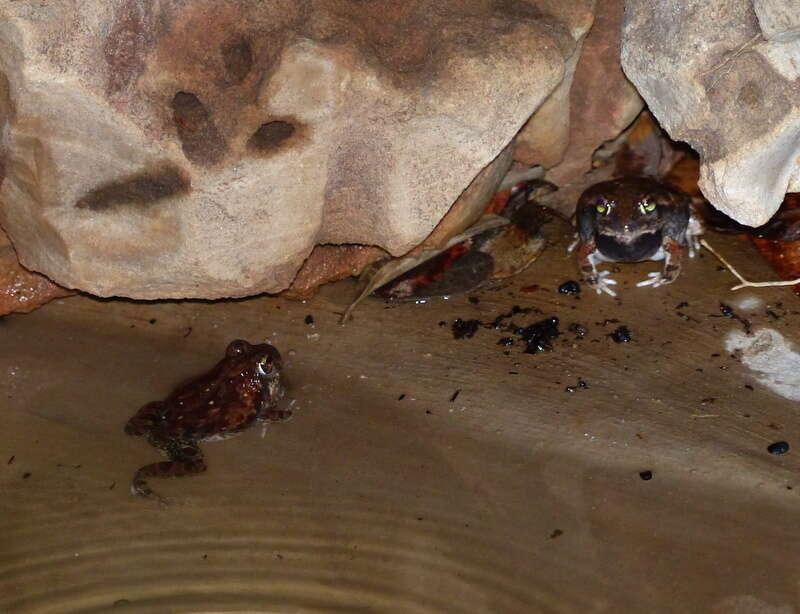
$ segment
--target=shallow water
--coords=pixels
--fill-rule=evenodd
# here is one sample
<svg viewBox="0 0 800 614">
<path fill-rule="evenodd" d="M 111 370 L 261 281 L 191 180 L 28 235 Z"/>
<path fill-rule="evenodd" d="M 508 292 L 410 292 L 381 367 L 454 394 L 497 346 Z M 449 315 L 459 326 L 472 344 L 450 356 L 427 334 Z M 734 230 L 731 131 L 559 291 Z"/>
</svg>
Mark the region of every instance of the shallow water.
<svg viewBox="0 0 800 614">
<path fill-rule="evenodd" d="M 692 262 L 676 284 L 654 291 L 633 286 L 654 267 L 634 265 L 614 275 L 622 282 L 621 302 L 584 293 L 578 298 L 557 294 L 558 285 L 574 276 L 571 263 L 557 245 L 510 287 L 481 293 L 478 305 L 463 298 L 389 308 L 368 300 L 345 328 L 336 322 L 355 286 L 339 283 L 306 305 L 268 297 L 228 303 L 141 303 L 72 297 L 25 316 L 0 320 L 0 383 L 3 416 L 0 442 L 0 613 L 141 612 L 400 612 L 404 613 L 741 612 L 800 612 L 796 572 L 800 558 L 796 519 L 800 495 L 796 405 L 760 385 L 752 372 L 724 351 L 725 336 L 742 327 L 731 319 L 714 318 L 731 282 L 709 257 Z M 163 396 L 178 382 L 211 366 L 234 337 L 275 343 L 285 355 L 294 419 L 204 447 L 209 468 L 203 476 L 151 482 L 171 502 L 166 508 L 129 495 L 134 469 L 160 457 L 145 441 L 124 436 L 122 426 L 140 405 Z M 521 326 L 557 314 L 563 330 L 552 351 L 534 355 L 495 344 L 506 333 L 481 328 L 472 339 L 454 340 L 447 323 L 458 317 L 490 321 L 516 304 L 541 310 L 516 318 Z M 760 295 L 767 306 L 784 301 L 778 322 L 757 309 L 744 315 L 797 343 L 800 302 L 786 290 L 769 289 Z M 766 445 L 781 438 L 797 446 L 780 458 L 766 453 Z M 616 345 L 607 335 L 622 323 L 632 331 L 633 341 Z M 575 321 L 590 331 L 583 340 L 565 331 Z M 535 282 L 544 289 L 529 294 L 518 290 Z M 581 377 L 590 387 L 565 393 Z M 753 277 L 770 275 L 751 262 Z"/>
</svg>

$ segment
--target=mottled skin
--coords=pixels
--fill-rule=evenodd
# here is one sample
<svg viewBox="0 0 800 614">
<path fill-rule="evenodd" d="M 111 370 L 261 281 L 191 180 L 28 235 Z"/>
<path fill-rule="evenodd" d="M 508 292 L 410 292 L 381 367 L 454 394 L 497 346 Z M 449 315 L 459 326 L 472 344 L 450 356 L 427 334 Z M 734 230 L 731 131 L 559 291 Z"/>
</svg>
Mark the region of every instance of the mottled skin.
<svg viewBox="0 0 800 614">
<path fill-rule="evenodd" d="M 578 236 L 577 260 L 583 281 L 599 293 L 605 292 L 615 297 L 615 292 L 609 287 L 617 282 L 608 277 L 608 272 L 597 272 L 596 262 L 637 262 L 649 260 L 665 260 L 662 272 L 653 273 L 637 286 L 649 285 L 656 287 L 673 282 L 680 274 L 684 248 L 688 246 L 691 254 L 695 239 L 694 225 L 690 226 L 690 200 L 688 196 L 666 185 L 645 177 L 626 177 L 592 185 L 582 194 L 577 204 L 576 217 Z"/>
<path fill-rule="evenodd" d="M 159 498 L 148 486 L 147 479 L 153 477 L 177 477 L 195 474 L 205 471 L 206 467 L 198 442 L 225 438 L 234 435 L 251 426 L 257 421 L 277 421 L 287 419 L 292 414 L 287 410 L 282 411 L 275 408 L 278 400 L 283 394 L 281 379 L 282 360 L 279 351 L 269 344 L 252 345 L 242 339 L 229 343 L 225 357 L 210 371 L 192 379 L 177 388 L 164 400 L 149 403 L 140 409 L 126 424 L 125 431 L 128 435 L 146 437 L 150 444 L 162 450 L 170 460 L 144 466 L 135 473 L 131 489 L 135 495 Z"/>
</svg>

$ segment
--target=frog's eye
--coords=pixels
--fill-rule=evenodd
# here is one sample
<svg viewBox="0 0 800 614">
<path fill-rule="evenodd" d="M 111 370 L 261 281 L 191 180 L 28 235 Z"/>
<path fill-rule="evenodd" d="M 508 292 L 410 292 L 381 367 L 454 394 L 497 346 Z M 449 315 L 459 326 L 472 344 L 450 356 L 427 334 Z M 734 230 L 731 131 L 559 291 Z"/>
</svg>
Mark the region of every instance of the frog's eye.
<svg viewBox="0 0 800 614">
<path fill-rule="evenodd" d="M 651 212 L 656 209 L 656 204 L 649 200 L 644 200 L 639 203 L 640 210 L 644 213 Z"/>
<path fill-rule="evenodd" d="M 604 198 L 598 198 L 596 201 L 596 206 L 595 208 L 598 213 L 603 214 L 608 213 L 610 205 Z"/>
</svg>

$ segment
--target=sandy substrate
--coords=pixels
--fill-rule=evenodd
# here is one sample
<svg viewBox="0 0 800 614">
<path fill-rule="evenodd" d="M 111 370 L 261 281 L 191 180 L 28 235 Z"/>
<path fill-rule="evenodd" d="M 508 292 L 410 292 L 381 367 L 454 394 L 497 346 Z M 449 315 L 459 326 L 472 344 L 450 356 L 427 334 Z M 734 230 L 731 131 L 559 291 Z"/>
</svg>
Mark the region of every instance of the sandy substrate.
<svg viewBox="0 0 800 614">
<path fill-rule="evenodd" d="M 421 305 L 366 301 L 344 328 L 337 321 L 356 285 L 350 281 L 334 285 L 306 304 L 267 297 L 226 303 L 140 303 L 73 298 L 60 300 L 32 314 L 0 319 L 0 518 L 0 611 L 7 614 L 133 612 L 338 612 L 463 613 L 689 612 L 783 614 L 800 612 L 800 415 L 789 391 L 798 391 L 795 348 L 800 347 L 800 300 L 785 288 L 729 293 L 733 280 L 709 254 L 690 262 L 677 283 L 657 290 L 633 287 L 658 265 L 628 265 L 614 275 L 621 283 L 620 301 L 584 292 L 578 298 L 558 294 L 557 287 L 576 275 L 562 236 L 527 272 L 502 289 L 482 291 L 476 304 L 463 297 Z M 203 476 L 151 482 L 172 503 L 165 508 L 130 495 L 133 471 L 160 456 L 146 442 L 125 436 L 121 428 L 138 407 L 169 392 L 176 383 L 211 366 L 233 338 L 273 342 L 285 354 L 294 419 L 205 447 L 209 469 Z M 562 333 L 551 352 L 533 355 L 496 343 L 509 333 L 481 328 L 472 339 L 454 340 L 448 324 L 456 318 L 490 321 L 515 305 L 541 310 L 513 317 L 520 326 L 558 315 Z M 772 278 L 747 245 L 726 237 L 710 238 L 752 278 Z M 742 322 L 717 316 L 722 300 L 751 322 L 757 337 L 745 337 Z M 607 335 L 622 324 L 632 332 L 632 342 L 618 345 Z M 777 440 L 790 443 L 789 453 L 771 456 L 766 447 Z M 588 329 L 582 340 L 567 328 L 575 322 Z"/>
</svg>

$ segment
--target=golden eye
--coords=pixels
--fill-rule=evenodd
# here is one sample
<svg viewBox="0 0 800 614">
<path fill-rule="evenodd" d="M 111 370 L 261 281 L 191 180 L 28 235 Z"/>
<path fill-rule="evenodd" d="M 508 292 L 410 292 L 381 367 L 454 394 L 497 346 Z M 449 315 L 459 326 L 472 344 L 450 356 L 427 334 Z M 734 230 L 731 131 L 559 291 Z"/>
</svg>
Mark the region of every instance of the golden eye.
<svg viewBox="0 0 800 614">
<path fill-rule="evenodd" d="M 656 206 L 654 202 L 645 200 L 640 203 L 640 209 L 644 212 L 651 212 L 655 210 Z"/>
<path fill-rule="evenodd" d="M 607 210 L 607 206 L 603 204 L 601 204 L 596 206 L 596 211 L 599 213 L 605 213 Z"/>
</svg>

